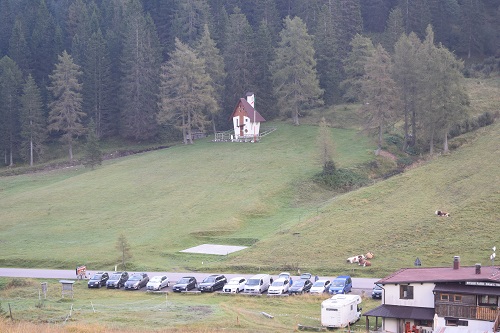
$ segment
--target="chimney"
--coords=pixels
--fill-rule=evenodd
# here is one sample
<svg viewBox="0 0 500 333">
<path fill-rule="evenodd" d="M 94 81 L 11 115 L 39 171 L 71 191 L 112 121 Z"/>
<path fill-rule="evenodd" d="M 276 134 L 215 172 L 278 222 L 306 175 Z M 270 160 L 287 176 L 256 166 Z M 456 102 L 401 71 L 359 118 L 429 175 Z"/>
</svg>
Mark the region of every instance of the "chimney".
<svg viewBox="0 0 500 333">
<path fill-rule="evenodd" d="M 477 275 L 481 274 L 481 265 L 480 263 L 476 263 L 475 266 L 475 274 L 479 274 Z"/>
<path fill-rule="evenodd" d="M 454 270 L 458 270 L 460 267 L 460 256 L 454 256 L 453 268 Z"/>
<path fill-rule="evenodd" d="M 253 92 L 247 92 L 246 97 L 247 102 L 254 108 L 255 108 L 255 97 Z"/>
</svg>

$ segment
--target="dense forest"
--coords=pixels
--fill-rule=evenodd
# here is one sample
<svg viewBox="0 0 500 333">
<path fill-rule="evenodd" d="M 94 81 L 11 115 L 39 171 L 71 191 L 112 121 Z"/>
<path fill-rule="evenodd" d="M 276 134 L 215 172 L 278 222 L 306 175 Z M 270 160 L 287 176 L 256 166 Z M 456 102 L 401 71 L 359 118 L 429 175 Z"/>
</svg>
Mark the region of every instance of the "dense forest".
<svg viewBox="0 0 500 333">
<path fill-rule="evenodd" d="M 238 99 L 250 90 L 256 94 L 256 109 L 268 120 L 289 116 L 297 126 L 301 115 L 318 106 L 349 102 L 362 103 L 367 128 L 375 129 L 380 138 L 386 126 L 397 121 L 404 122 L 405 149 L 424 143 L 432 153 L 434 143 L 442 143 L 445 151 L 450 129 L 465 117 L 468 100 L 461 80 L 478 70 L 483 76 L 499 70 L 500 44 L 500 4 L 495 0 L 0 0 L 0 147 L 5 165 L 42 162 L 45 144 L 60 140 L 68 147 L 71 160 L 73 140 L 90 137 L 100 139 L 117 137 L 138 142 L 157 142 L 166 138 L 183 138 L 185 143 L 191 142 L 191 130 L 215 131 L 228 129 L 228 118 Z"/>
</svg>

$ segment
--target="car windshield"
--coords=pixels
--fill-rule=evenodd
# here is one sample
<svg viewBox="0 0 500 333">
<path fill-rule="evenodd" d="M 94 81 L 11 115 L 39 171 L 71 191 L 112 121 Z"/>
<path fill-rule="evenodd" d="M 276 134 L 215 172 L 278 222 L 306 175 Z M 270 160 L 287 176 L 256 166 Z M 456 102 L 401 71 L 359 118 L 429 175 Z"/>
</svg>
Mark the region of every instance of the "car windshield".
<svg viewBox="0 0 500 333">
<path fill-rule="evenodd" d="M 260 283 L 260 279 L 249 279 L 247 283 L 247 285 L 252 286 L 261 284 Z"/>
<path fill-rule="evenodd" d="M 240 279 L 238 278 L 236 279 L 232 279 L 227 283 L 230 284 L 239 284 L 240 282 L 239 283 Z"/>
<path fill-rule="evenodd" d="M 190 279 L 191 278 L 183 278 L 179 280 L 178 283 L 181 284 L 185 284 L 189 283 Z"/>
<path fill-rule="evenodd" d="M 150 282 L 161 282 L 162 278 L 161 276 L 156 276 L 152 278 L 151 278 Z"/>
<path fill-rule="evenodd" d="M 274 281 L 272 284 L 272 286 L 282 286 L 284 285 L 284 281 Z"/>
<path fill-rule="evenodd" d="M 138 275 L 132 275 L 129 279 L 129 281 L 137 281 L 142 279 L 142 276 Z"/>
<path fill-rule="evenodd" d="M 293 287 L 303 287 L 305 282 L 306 281 L 300 280 L 298 281 L 293 283 Z"/>
<path fill-rule="evenodd" d="M 113 274 L 110 278 L 110 280 L 117 280 L 121 278 L 121 275 L 119 274 Z"/>
<path fill-rule="evenodd" d="M 206 283 L 211 283 L 215 282 L 215 278 L 213 277 L 208 277 L 204 279 L 203 282 Z"/>
<path fill-rule="evenodd" d="M 344 281 L 342 280 L 337 280 L 333 281 L 332 285 L 335 287 L 343 287 L 344 285 Z"/>
<path fill-rule="evenodd" d="M 100 274 L 95 274 L 92 278 L 92 280 L 100 280 L 102 275 Z"/>
<path fill-rule="evenodd" d="M 318 281 L 316 282 L 315 282 L 313 286 L 316 287 L 324 287 L 325 283 L 325 281 Z"/>
</svg>

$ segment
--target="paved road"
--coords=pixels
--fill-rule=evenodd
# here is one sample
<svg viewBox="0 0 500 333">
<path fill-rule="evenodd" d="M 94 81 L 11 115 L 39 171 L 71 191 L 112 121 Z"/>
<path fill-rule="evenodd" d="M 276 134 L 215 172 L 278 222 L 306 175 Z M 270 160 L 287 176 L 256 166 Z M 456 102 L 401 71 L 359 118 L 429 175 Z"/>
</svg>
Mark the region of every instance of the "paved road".
<svg viewBox="0 0 500 333">
<path fill-rule="evenodd" d="M 8 268 L 0 268 L 0 276 L 3 277 L 37 278 L 46 279 L 76 279 L 75 270 L 63 270 L 41 269 Z M 174 282 L 185 276 L 194 276 L 199 281 L 203 280 L 206 276 L 210 275 L 210 273 L 190 273 L 168 272 L 145 272 L 151 277 L 155 275 L 166 275 L 170 281 Z M 353 288 L 355 292 L 367 291 L 371 291 L 375 282 L 380 279 L 375 278 L 352 278 L 353 282 Z M 252 277 L 250 274 L 225 274 L 228 280 L 233 277 L 242 276 L 246 278 Z M 98 271 L 86 271 L 90 275 Z M 293 276 L 293 280 L 299 279 L 298 276 Z"/>
</svg>

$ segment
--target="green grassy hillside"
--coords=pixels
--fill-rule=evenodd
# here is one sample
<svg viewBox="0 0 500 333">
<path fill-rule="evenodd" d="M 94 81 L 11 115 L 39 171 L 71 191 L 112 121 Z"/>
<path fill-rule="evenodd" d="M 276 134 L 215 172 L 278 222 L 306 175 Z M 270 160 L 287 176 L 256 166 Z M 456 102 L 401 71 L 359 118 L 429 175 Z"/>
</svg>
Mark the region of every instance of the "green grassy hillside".
<svg viewBox="0 0 500 333">
<path fill-rule="evenodd" d="M 354 275 L 379 277 L 403 266 L 411 266 L 418 256 L 424 265 L 450 265 L 454 255 L 461 255 L 463 264 L 472 265 L 478 262 L 488 266 L 491 246 L 498 245 L 497 231 L 500 211 L 500 165 L 499 161 L 500 125 L 496 124 L 460 138 L 465 144 L 449 155 L 437 157 L 388 180 L 339 196 L 321 189 L 309 180 L 321 169 L 316 157 L 317 120 L 310 118 L 298 127 L 277 122 L 277 130 L 257 144 L 198 141 L 193 146 L 180 146 L 109 161 L 95 170 L 72 168 L 34 174 L 0 178 L 0 266 L 72 268 L 83 262 L 93 269 L 112 269 L 119 261 L 120 255 L 114 245 L 121 232 L 131 243 L 133 258 L 128 269 L 254 271 L 261 269 L 272 272 L 298 269 L 327 274 L 349 272 Z M 336 150 L 335 161 L 338 167 L 347 168 L 373 160 L 374 143 L 355 129 L 355 123 L 346 124 L 350 107 L 340 107 L 326 115 L 331 122 L 344 129 L 332 129 Z M 183 249 L 204 243 L 247 245 L 249 249 L 223 257 L 178 253 Z M 345 257 L 371 251 L 376 255 L 370 268 L 345 264 Z M 474 108 L 479 100 L 489 111 L 500 105 L 476 94 L 471 98 Z M 451 212 L 452 218 L 438 218 L 433 213 L 438 209 Z"/>
<path fill-rule="evenodd" d="M 282 228 L 294 224 L 309 208 L 293 206 L 297 184 L 319 170 L 315 149 L 317 126 L 295 127 L 279 123 L 278 130 L 257 144 L 197 142 L 194 146 L 181 146 L 106 162 L 104 166 L 93 171 L 76 168 L 22 176 L 4 177 L 0 179 L 0 208 L 2 212 L 0 249 L 1 255 L 0 266 L 72 267 L 78 263 L 85 263 L 90 266 L 109 269 L 118 263 L 119 254 L 115 249 L 115 243 L 120 233 L 124 233 L 131 244 L 134 267 L 145 269 L 182 269 L 199 265 L 203 259 L 188 255 L 180 255 L 178 251 L 201 243 L 216 241 L 231 244 L 251 245 L 274 234 Z M 365 162 L 372 158 L 370 141 L 351 130 L 332 130 L 339 149 L 338 165 L 347 166 Z"/>
</svg>

